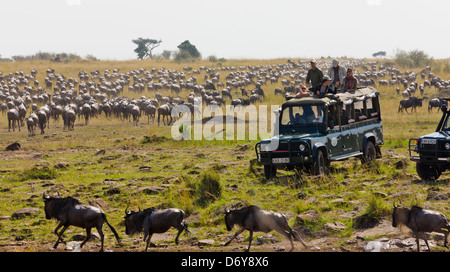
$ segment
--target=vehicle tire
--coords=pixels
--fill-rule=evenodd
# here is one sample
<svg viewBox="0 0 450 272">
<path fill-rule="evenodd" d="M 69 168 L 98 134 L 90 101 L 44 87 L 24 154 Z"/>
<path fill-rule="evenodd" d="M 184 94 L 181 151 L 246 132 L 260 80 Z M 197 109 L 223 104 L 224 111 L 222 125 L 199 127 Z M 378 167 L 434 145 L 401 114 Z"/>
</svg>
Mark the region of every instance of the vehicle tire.
<svg viewBox="0 0 450 272">
<path fill-rule="evenodd" d="M 364 148 L 362 162 L 365 164 L 369 164 L 377 158 L 377 154 L 376 149 L 372 141 L 368 140 Z"/>
<path fill-rule="evenodd" d="M 416 171 L 419 176 L 422 180 L 436 180 L 440 177 L 441 173 L 441 171 L 435 166 L 425 164 L 418 162 L 416 164 Z"/>
<path fill-rule="evenodd" d="M 314 159 L 313 170 L 313 174 L 316 175 L 322 175 L 326 174 L 327 170 L 327 165 L 324 154 L 323 154 L 322 150 L 318 149 L 315 155 Z"/>
<path fill-rule="evenodd" d="M 275 165 L 264 165 L 264 173 L 267 180 L 268 180 L 273 177 L 276 177 L 277 167 L 276 169 Z"/>
</svg>

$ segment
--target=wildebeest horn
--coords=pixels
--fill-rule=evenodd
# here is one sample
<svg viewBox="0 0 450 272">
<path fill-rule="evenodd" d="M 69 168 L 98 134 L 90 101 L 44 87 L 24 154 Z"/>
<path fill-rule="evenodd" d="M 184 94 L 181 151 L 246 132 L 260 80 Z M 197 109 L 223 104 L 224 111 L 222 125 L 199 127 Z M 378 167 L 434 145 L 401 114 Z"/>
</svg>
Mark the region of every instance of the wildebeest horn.
<svg viewBox="0 0 450 272">
<path fill-rule="evenodd" d="M 128 215 L 129 214 L 128 210 L 129 206 L 129 204 L 128 204 L 125 210 L 125 214 Z"/>
<path fill-rule="evenodd" d="M 43 196 L 44 201 L 45 199 L 49 199 L 50 197 L 51 196 L 47 196 L 45 193 L 44 191 Z"/>
</svg>

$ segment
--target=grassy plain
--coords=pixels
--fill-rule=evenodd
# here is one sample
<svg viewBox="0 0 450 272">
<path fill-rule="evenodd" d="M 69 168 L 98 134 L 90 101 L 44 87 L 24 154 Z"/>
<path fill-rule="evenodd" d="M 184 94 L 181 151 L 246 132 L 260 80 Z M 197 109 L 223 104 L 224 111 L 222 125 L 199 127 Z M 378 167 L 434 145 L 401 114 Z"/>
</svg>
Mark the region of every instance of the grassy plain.
<svg viewBox="0 0 450 272">
<path fill-rule="evenodd" d="M 85 203 L 96 200 L 106 212 L 109 220 L 124 240 L 124 246 L 118 247 L 109 229 L 105 228 L 105 248 L 115 251 L 141 251 L 144 245 L 137 237 L 128 237 L 124 234 L 123 217 L 127 204 L 132 209 L 152 207 L 177 207 L 186 210 L 192 235 L 181 235 L 179 247 L 173 244 L 174 230 L 154 241 L 161 246 L 155 250 L 182 251 L 199 251 L 206 247 L 213 251 L 241 250 L 247 244 L 236 242 L 226 247 L 219 246 L 233 234 L 226 231 L 223 221 L 223 210 L 229 205 L 246 203 L 285 213 L 293 227 L 299 230 L 311 244 L 317 244 L 325 251 L 345 247 L 352 251 L 360 251 L 359 244 L 345 243 L 372 223 L 390 220 L 391 204 L 401 202 L 406 205 L 418 204 L 450 215 L 450 200 L 432 198 L 432 191 L 450 195 L 449 176 L 444 174 L 437 182 L 422 182 L 415 173 L 415 167 L 407 158 L 408 139 L 433 132 L 441 114 L 427 111 L 427 102 L 413 114 L 398 113 L 398 104 L 401 98 L 395 92 L 395 87 L 376 87 L 380 92 L 385 144 L 382 148 L 383 158 L 368 166 L 364 166 L 356 159 L 332 164 L 330 174 L 323 177 L 310 177 L 282 171 L 277 179 L 268 181 L 264 179 L 261 167 L 251 161 L 255 158 L 254 149 L 255 140 L 220 141 L 216 140 L 176 141 L 171 138 L 170 127 L 149 123 L 144 116 L 137 128 L 130 122 L 102 116 L 92 119 L 87 127 L 81 120 L 77 120 L 74 131 L 63 131 L 62 121 L 51 120 L 45 135 L 27 136 L 26 126 L 21 131 L 9 132 L 6 115 L 0 115 L 0 217 L 4 217 L 0 222 L 0 251 L 47 251 L 57 239 L 52 232 L 57 223 L 45 219 L 42 197 L 44 192 L 76 197 Z M 26 74 L 33 69 L 39 70 L 37 78 L 43 85 L 46 68 L 54 68 L 56 73 L 75 78 L 79 71 L 108 70 L 119 68 L 121 73 L 139 69 L 162 68 L 181 71 L 184 66 L 201 67 L 218 67 L 209 61 L 179 64 L 168 61 L 86 61 L 66 63 L 36 62 L 0 63 L 0 71 L 4 74 L 21 70 Z M 251 66 L 287 63 L 286 59 L 271 60 L 227 60 L 222 66 Z M 269 84 L 263 87 L 267 97 L 263 103 L 269 105 L 280 104 L 285 100 L 273 92 L 281 83 Z M 28 207 L 36 207 L 40 211 L 24 218 L 9 218 L 15 211 Z M 215 180 L 221 185 L 206 197 L 202 189 L 202 178 L 207 181 Z M 262 244 L 253 250 L 272 250 L 272 244 L 265 242 L 263 234 L 257 234 Z M 16 141 L 20 142 L 22 150 L 14 152 L 3 151 L 6 146 Z M 83 230 L 72 227 L 64 234 L 68 241 Z M 125 88 L 124 96 L 138 98 L 142 95 L 153 97 L 152 93 L 135 94 Z M 425 96 L 432 97 L 438 93 L 434 88 L 425 88 Z M 331 231 L 326 224 L 338 222 L 344 227 Z M 97 242 L 87 242 L 87 250 L 98 250 Z M 199 245 L 198 240 L 214 239 L 213 245 Z M 365 238 L 369 240 L 384 235 L 395 235 L 390 231 Z M 450 80 L 450 73 L 438 72 L 441 78 Z M 286 242 L 278 233 L 272 233 L 276 240 Z M 197 77 L 199 85 L 204 82 L 203 72 Z M 225 81 L 226 71 L 221 71 L 221 82 Z M 438 60 L 436 65 L 441 66 L 449 60 Z M 164 95 L 171 95 L 169 91 L 159 91 Z M 318 241 L 327 236 L 327 243 Z M 295 250 L 304 250 L 299 243 Z M 314 213 L 313 219 L 304 215 Z M 184 91 L 180 96 L 187 96 L 188 92 Z M 105 150 L 104 154 L 96 154 L 100 150 Z M 412 70 L 418 73 L 422 68 Z"/>
</svg>

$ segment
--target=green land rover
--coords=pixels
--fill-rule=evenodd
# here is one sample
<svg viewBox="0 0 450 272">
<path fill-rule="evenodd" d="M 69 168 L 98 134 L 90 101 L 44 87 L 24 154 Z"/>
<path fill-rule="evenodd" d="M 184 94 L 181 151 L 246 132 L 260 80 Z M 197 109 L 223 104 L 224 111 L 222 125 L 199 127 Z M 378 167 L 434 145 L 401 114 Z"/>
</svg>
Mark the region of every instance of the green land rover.
<svg viewBox="0 0 450 272">
<path fill-rule="evenodd" d="M 264 172 L 267 179 L 276 176 L 277 169 L 304 169 L 315 175 L 320 175 L 326 173 L 330 162 L 343 160 L 353 157 L 360 157 L 363 163 L 368 163 L 377 158 L 381 157 L 380 147 L 383 143 L 383 134 L 378 91 L 371 87 L 358 88 L 353 92 L 341 93 L 330 95 L 320 98 L 313 96 L 298 98 L 286 97 L 287 101 L 279 108 L 278 131 L 271 139 L 262 140 L 256 144 L 255 149 L 258 162 L 264 165 Z"/>
</svg>

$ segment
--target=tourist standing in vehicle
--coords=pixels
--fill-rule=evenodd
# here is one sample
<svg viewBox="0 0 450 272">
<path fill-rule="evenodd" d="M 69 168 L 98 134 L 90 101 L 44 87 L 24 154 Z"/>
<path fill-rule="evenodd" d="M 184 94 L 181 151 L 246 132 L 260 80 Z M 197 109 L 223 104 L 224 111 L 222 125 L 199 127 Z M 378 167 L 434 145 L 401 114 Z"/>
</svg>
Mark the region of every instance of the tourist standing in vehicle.
<svg viewBox="0 0 450 272">
<path fill-rule="evenodd" d="M 356 90 L 357 86 L 358 83 L 356 78 L 353 75 L 353 70 L 352 68 L 348 68 L 347 71 L 347 75 L 344 79 L 341 87 L 341 91 L 344 92 L 353 92 Z"/>
<path fill-rule="evenodd" d="M 346 69 L 342 66 L 339 65 L 339 61 L 335 59 L 332 62 L 332 67 L 329 68 L 327 72 L 327 74 L 331 79 L 331 83 L 334 88 L 339 88 L 337 87 L 341 86 L 345 76 L 346 76 Z"/>
<path fill-rule="evenodd" d="M 307 86 L 309 83 L 311 87 L 314 88 L 318 85 L 322 83 L 323 76 L 323 72 L 317 67 L 317 63 L 315 59 L 311 59 L 310 61 L 311 69 L 309 69 L 306 78 L 306 82 Z"/>
</svg>

